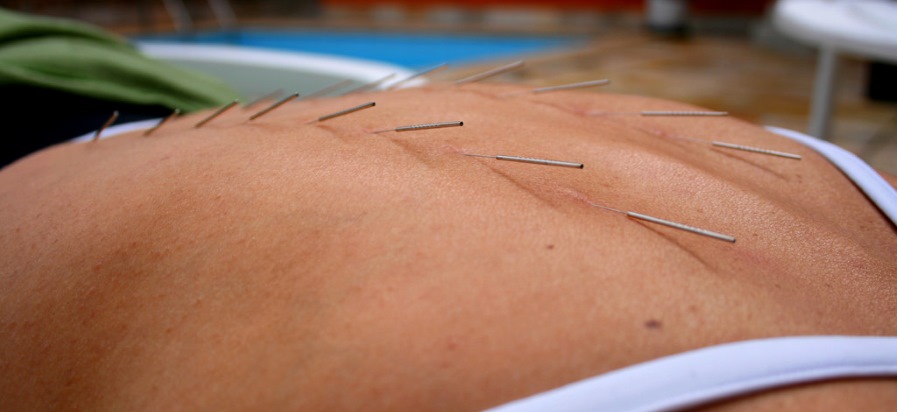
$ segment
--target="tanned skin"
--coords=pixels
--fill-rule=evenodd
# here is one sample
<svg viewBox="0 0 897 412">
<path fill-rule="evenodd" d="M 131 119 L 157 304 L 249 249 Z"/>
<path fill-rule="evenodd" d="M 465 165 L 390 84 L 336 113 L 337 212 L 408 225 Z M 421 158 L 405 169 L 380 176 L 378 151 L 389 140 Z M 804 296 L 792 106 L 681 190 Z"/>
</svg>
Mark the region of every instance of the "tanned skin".
<svg viewBox="0 0 897 412">
<path fill-rule="evenodd" d="M 525 90 L 514 85 L 439 85 L 290 103 L 252 122 L 249 111 L 232 110 L 197 130 L 193 125 L 209 113 L 180 117 L 145 138 L 138 132 L 85 144 L 64 144 L 42 151 L 0 170 L 0 410 L 479 410 L 630 365 L 715 344 L 767 337 L 805 335 L 897 335 L 897 233 L 894 226 L 834 167 L 810 149 L 734 118 L 648 118 L 618 113 L 645 110 L 703 110 L 684 104 L 641 97 L 578 92 L 503 95 Z M 717 410 L 892 410 L 897 403 L 897 379 L 832 380 L 757 394 L 706 407 Z M 633 219 L 592 205 L 639 212 L 735 236 L 734 244 Z M 585 163 L 583 170 L 467 157 L 464 153 L 532 157 Z M 800 154 L 800 161 L 710 147 L 710 139 Z M 411 124 L 463 120 L 464 127 L 396 133 L 370 131 Z M 377 107 L 315 124 L 310 119 L 373 100 Z"/>
</svg>

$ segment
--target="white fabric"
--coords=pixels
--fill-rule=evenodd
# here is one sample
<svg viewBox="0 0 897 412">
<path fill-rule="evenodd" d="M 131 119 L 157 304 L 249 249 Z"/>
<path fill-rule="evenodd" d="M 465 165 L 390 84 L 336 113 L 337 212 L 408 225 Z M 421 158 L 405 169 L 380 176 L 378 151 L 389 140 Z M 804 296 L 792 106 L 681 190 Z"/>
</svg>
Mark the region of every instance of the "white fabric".
<svg viewBox="0 0 897 412">
<path fill-rule="evenodd" d="M 617 411 L 622 412 L 679 410 L 762 390 L 801 383 L 840 378 L 897 376 L 897 337 L 806 336 L 755 340 L 719 345 L 666 357 L 632 366 L 584 380 L 493 408 L 488 412 L 570 412 Z"/>
<path fill-rule="evenodd" d="M 238 46 L 156 42 L 142 42 L 137 44 L 142 52 L 154 58 L 207 73 L 223 81 L 245 96 L 254 96 L 268 93 L 289 84 L 289 91 L 300 91 L 304 94 L 308 91 L 317 90 L 324 86 L 348 79 L 361 84 L 371 83 L 395 73 L 394 82 L 414 74 L 411 70 L 387 63 L 332 55 Z"/>
<path fill-rule="evenodd" d="M 897 191 L 872 168 L 857 156 L 831 143 L 800 133 L 791 130 L 770 126 L 765 127 L 775 133 L 789 138 L 810 147 L 826 158 L 837 167 L 860 188 L 877 207 L 897 226 Z"/>
</svg>

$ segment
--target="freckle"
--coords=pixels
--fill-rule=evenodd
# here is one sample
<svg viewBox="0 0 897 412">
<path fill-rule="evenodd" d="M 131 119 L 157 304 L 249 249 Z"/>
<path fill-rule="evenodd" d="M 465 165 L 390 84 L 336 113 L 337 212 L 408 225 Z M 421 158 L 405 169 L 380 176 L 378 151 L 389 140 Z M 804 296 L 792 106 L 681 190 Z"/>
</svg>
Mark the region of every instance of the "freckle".
<svg viewBox="0 0 897 412">
<path fill-rule="evenodd" d="M 644 327 L 648 329 L 656 330 L 660 330 L 663 326 L 661 322 L 655 319 L 650 319 L 644 323 Z"/>
<path fill-rule="evenodd" d="M 552 250 L 556 247 L 555 246 L 554 244 L 548 244 L 545 249 Z"/>
<path fill-rule="evenodd" d="M 97 263 L 93 265 L 92 270 L 95 272 L 99 272 L 103 267 L 103 263 L 101 262 L 97 262 Z"/>
</svg>

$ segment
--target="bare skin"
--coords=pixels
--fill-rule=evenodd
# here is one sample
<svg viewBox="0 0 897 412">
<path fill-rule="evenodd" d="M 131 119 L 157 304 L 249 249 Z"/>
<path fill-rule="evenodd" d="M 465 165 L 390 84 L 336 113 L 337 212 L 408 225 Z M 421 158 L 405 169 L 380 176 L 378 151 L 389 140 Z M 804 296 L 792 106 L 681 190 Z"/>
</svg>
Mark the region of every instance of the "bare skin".
<svg viewBox="0 0 897 412">
<path fill-rule="evenodd" d="M 486 408 L 632 364 L 709 345 L 762 337 L 818 334 L 897 335 L 897 235 L 894 228 L 842 174 L 810 149 L 731 118 L 658 118 L 588 113 L 699 109 L 688 105 L 644 98 L 570 92 L 500 97 L 518 87 L 489 85 L 436 86 L 292 103 L 249 123 L 247 111 L 233 110 L 199 129 L 192 128 L 206 113 L 177 119 L 147 138 L 136 133 L 88 144 L 67 144 L 45 150 L 0 171 L 0 402 L 2 410 L 82 409 L 87 410 L 473 410 Z M 887 409 L 897 403 L 896 380 L 835 381 L 778 390 L 707 407 L 722 410 L 800 410 L 816 405 Z M 733 244 L 630 219 L 592 204 L 648 214 L 736 236 Z M 512 155 L 583 162 L 583 170 L 470 158 L 461 153 Z M 801 154 L 801 161 L 724 150 L 681 138 L 724 141 Z M 462 128 L 371 134 L 373 130 L 417 123 L 464 120 Z M 320 123 L 305 124 L 310 120 L 373 99 L 377 107 Z"/>
</svg>

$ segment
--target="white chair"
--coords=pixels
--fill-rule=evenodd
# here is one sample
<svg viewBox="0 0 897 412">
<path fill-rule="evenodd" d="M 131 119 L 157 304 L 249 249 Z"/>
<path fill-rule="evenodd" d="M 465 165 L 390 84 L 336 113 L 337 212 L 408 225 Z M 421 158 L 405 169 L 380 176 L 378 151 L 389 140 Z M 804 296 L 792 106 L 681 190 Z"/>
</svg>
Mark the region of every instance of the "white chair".
<svg viewBox="0 0 897 412">
<path fill-rule="evenodd" d="M 897 62 L 897 3 L 887 0 L 779 0 L 775 6 L 773 17 L 775 27 L 789 36 L 820 48 L 809 124 L 809 134 L 821 139 L 828 139 L 832 115 L 839 54 L 846 53 L 891 62 Z"/>
</svg>

